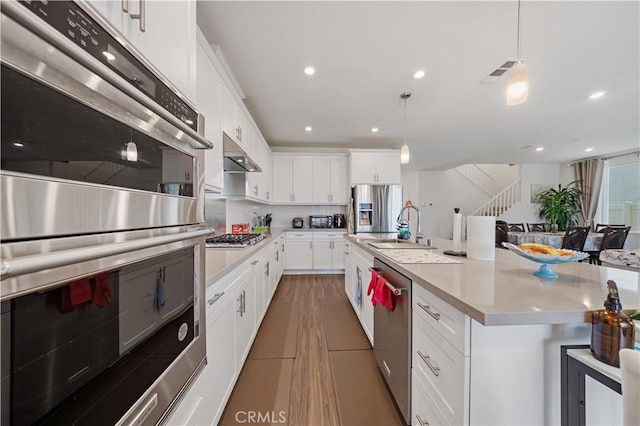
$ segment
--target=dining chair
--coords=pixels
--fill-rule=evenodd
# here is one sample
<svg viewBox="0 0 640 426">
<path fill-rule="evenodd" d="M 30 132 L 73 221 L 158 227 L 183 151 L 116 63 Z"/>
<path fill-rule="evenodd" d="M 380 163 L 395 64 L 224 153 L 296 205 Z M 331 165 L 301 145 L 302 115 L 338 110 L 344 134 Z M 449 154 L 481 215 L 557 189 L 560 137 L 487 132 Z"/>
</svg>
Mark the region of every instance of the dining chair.
<svg viewBox="0 0 640 426">
<path fill-rule="evenodd" d="M 600 233 L 605 232 L 603 231 L 607 228 L 624 228 L 627 226 L 623 224 L 596 224 L 595 231 L 595 232 Z"/>
<path fill-rule="evenodd" d="M 524 223 L 511 223 L 509 224 L 508 225 L 508 231 L 513 232 L 525 232 L 525 230 Z"/>
<path fill-rule="evenodd" d="M 507 222 L 501 221 L 496 221 L 495 230 L 495 246 L 501 248 L 506 248 L 502 244 L 502 242 L 508 242 L 508 226 Z"/>
<path fill-rule="evenodd" d="M 578 251 L 583 251 L 586 240 L 590 230 L 590 227 L 569 227 L 565 232 L 562 242 L 561 248 L 566 249 Z"/>
<path fill-rule="evenodd" d="M 638 403 L 640 400 L 640 352 L 628 348 L 620 349 L 619 355 L 620 363 L 621 382 L 623 413 L 623 426 L 635 426 L 640 425 L 640 406 Z"/>
<path fill-rule="evenodd" d="M 527 226 L 528 232 L 547 232 L 547 228 L 544 223 L 527 223 Z"/>
<path fill-rule="evenodd" d="M 589 260 L 590 264 L 602 265 L 599 256 L 601 251 L 611 249 L 622 249 L 623 247 L 631 227 L 628 226 L 624 228 L 618 228 L 608 227 L 603 230 L 603 234 L 598 251 L 589 252 L 590 255 Z"/>
</svg>

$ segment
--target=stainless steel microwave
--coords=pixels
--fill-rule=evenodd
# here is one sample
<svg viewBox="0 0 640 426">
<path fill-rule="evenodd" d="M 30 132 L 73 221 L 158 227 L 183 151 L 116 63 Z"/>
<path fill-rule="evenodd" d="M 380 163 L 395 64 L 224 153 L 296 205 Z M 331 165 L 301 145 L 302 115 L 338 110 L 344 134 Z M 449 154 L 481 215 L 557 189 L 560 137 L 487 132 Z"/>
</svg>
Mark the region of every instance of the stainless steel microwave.
<svg viewBox="0 0 640 426">
<path fill-rule="evenodd" d="M 332 228 L 333 224 L 333 220 L 332 216 L 328 215 L 313 215 L 309 217 L 309 223 L 310 228 Z"/>
</svg>

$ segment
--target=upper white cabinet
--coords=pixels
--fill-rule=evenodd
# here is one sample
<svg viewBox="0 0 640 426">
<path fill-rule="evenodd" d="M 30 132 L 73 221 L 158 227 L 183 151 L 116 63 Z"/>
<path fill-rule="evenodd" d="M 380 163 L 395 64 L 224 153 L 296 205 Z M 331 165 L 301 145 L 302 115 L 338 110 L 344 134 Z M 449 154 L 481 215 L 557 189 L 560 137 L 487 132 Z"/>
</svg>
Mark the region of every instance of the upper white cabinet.
<svg viewBox="0 0 640 426">
<path fill-rule="evenodd" d="M 253 133 L 255 137 L 252 156 L 253 160 L 256 161 L 263 171 L 259 172 L 250 172 L 246 174 L 247 187 L 246 192 L 247 198 L 249 198 L 266 203 L 270 203 L 272 190 L 271 174 L 272 164 L 271 151 L 259 132 L 256 129 Z"/>
<path fill-rule="evenodd" d="M 349 158 L 350 184 L 401 184 L 401 175 L 400 150 L 375 150 L 373 151 L 350 151 Z"/>
<path fill-rule="evenodd" d="M 273 158 L 272 176 L 273 192 L 273 202 L 283 204 L 320 204 L 324 205 L 335 204 L 347 204 L 348 192 L 346 159 L 345 155 L 297 155 L 274 153 Z"/>
<path fill-rule="evenodd" d="M 334 156 L 313 156 L 312 173 L 313 178 L 312 199 L 313 203 L 336 204 L 347 204 L 348 200 L 347 159 L 345 155 L 338 155 Z"/>
<path fill-rule="evenodd" d="M 252 157 L 253 143 L 255 131 L 245 113 L 229 89 L 225 87 L 222 94 L 222 130 L 238 144 L 247 153 Z"/>
<path fill-rule="evenodd" d="M 273 187 L 273 203 L 298 204 L 312 204 L 312 171 L 313 158 L 310 156 L 301 156 L 274 154 L 273 157 L 272 177 Z"/>
<path fill-rule="evenodd" d="M 119 0 L 106 1 L 102 0 L 88 0 L 87 2 L 98 12 L 117 30 L 156 68 L 189 99 L 195 99 L 195 83 L 196 67 L 195 63 L 196 29 L 196 2 L 192 0 L 180 1 L 160 1 L 130 0 L 127 8 L 123 7 L 127 2 Z"/>
<path fill-rule="evenodd" d="M 222 94 L 224 86 L 212 62 L 213 52 L 202 34 L 198 31 L 197 60 L 197 89 L 196 106 L 205 119 L 205 137 L 213 143 L 213 149 L 205 151 L 205 163 L 204 167 L 205 185 L 206 190 L 220 192 L 223 187 L 223 175 L 222 132 L 221 128 L 222 114 Z"/>
</svg>

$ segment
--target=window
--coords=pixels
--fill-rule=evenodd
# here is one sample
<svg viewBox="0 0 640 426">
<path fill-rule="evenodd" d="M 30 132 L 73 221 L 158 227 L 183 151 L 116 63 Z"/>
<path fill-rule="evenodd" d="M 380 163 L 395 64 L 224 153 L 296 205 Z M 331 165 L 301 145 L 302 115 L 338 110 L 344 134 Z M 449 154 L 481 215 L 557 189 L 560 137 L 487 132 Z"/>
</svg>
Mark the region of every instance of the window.
<svg viewBox="0 0 640 426">
<path fill-rule="evenodd" d="M 631 226 L 631 231 L 640 231 L 640 163 L 635 155 L 607 161 L 604 172 L 602 189 L 599 209 L 600 223 L 623 224 Z"/>
</svg>

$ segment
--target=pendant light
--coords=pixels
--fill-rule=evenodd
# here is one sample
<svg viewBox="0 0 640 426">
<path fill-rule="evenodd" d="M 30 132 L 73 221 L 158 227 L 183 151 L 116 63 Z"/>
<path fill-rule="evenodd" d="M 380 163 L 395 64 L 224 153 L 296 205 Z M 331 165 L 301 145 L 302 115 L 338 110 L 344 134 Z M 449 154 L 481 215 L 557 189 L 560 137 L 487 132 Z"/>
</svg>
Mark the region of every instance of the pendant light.
<svg viewBox="0 0 640 426">
<path fill-rule="evenodd" d="M 529 87 L 529 83 L 527 66 L 522 61 L 520 55 L 520 33 L 521 11 L 521 0 L 518 0 L 517 34 L 517 50 L 516 63 L 509 71 L 507 83 L 507 90 L 506 94 L 507 98 L 507 105 L 517 105 L 523 103 L 527 100 Z"/>
<path fill-rule="evenodd" d="M 411 96 L 411 92 L 402 92 L 400 96 L 404 100 L 403 119 L 403 124 L 404 144 L 401 149 L 401 157 L 400 155 L 401 164 L 405 164 L 409 163 L 410 155 L 409 148 L 407 144 L 406 119 L 406 103 L 407 99 Z"/>
</svg>

